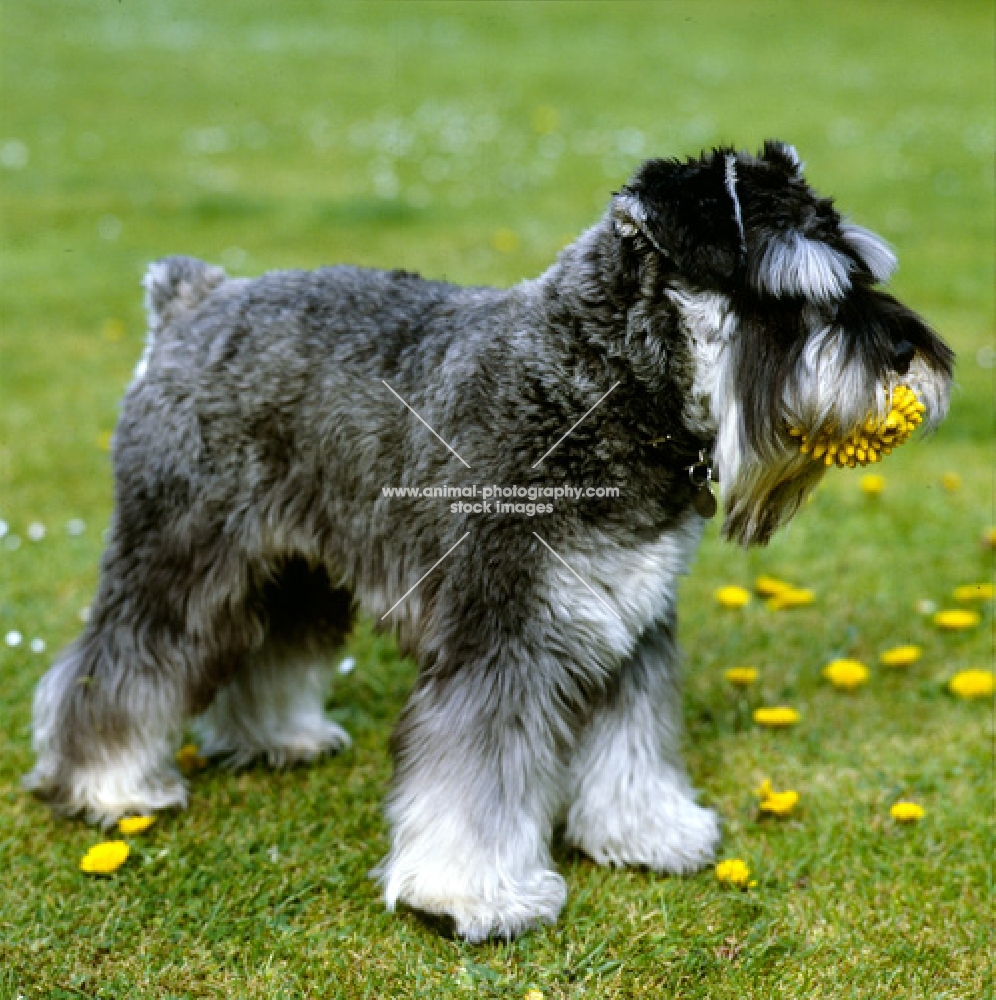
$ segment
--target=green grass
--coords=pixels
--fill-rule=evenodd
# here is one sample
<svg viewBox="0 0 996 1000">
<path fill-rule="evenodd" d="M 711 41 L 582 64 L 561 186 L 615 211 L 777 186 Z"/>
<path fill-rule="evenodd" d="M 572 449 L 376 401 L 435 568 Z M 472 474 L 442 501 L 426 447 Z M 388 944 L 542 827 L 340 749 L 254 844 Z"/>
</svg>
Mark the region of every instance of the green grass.
<svg viewBox="0 0 996 1000">
<path fill-rule="evenodd" d="M 519 997 L 532 985 L 551 997 L 991 997 L 994 724 L 991 705 L 952 700 L 942 684 L 959 667 L 992 665 L 991 610 L 974 633 L 941 636 L 913 608 L 920 598 L 945 603 L 954 585 L 989 578 L 993 567 L 977 538 L 996 518 L 992 506 L 992 373 L 976 361 L 993 325 L 992 11 L 986 4 L 399 4 L 383 6 L 248 2 L 20 2 L 5 5 L 2 33 L 0 368 L 0 514 L 21 538 L 36 519 L 50 528 L 43 542 L 0 543 L 0 633 L 20 629 L 26 644 L 0 650 L 0 998 L 361 997 Z M 928 316 L 960 353 L 951 419 L 931 441 L 901 449 L 884 467 L 889 489 L 876 503 L 860 495 L 857 474 L 833 474 L 793 525 L 765 551 L 741 553 L 710 535 L 682 595 L 688 758 L 696 783 L 725 819 L 724 855 L 749 861 L 758 884 L 746 893 L 721 889 L 710 872 L 684 879 L 604 870 L 559 849 L 571 897 L 559 924 L 512 943 L 470 947 L 441 937 L 411 914 L 387 915 L 367 874 L 387 844 L 378 805 L 391 772 L 386 739 L 415 672 L 388 642 L 362 629 L 351 648 L 359 666 L 336 686 L 331 710 L 356 736 L 352 751 L 315 767 L 283 773 L 206 771 L 194 779 L 191 809 L 161 817 L 114 878 L 86 878 L 77 861 L 99 835 L 80 824 L 57 820 L 18 786 L 30 763 L 31 689 L 89 601 L 112 496 L 107 454 L 96 443 L 110 428 L 143 338 L 138 281 L 147 260 L 174 251 L 227 260 L 238 273 L 342 261 L 409 268 L 463 282 L 508 283 L 543 269 L 559 246 L 591 221 L 642 155 L 688 153 L 721 140 L 754 147 L 772 134 L 797 143 L 814 183 L 899 249 L 897 292 Z M 742 612 L 720 612 L 710 594 L 720 583 L 749 581 L 764 570 L 816 589 L 815 607 L 774 614 L 756 601 Z M 904 672 L 873 667 L 871 684 L 850 696 L 828 689 L 818 671 L 835 654 L 875 661 L 880 649 L 908 639 L 924 645 L 924 659 Z M 797 817 L 758 823 L 752 790 L 764 776 L 803 795 Z M 748 720 L 757 702 L 790 702 L 804 717 L 793 732 L 761 733 Z M 759 691 L 740 701 L 724 685 L 722 669 L 739 663 L 761 668 Z M 891 823 L 887 808 L 902 794 L 925 804 L 926 820 L 909 829 Z M 959 471 L 964 488 L 949 495 L 939 484 L 946 470 Z M 81 538 L 62 530 L 71 516 L 88 522 Z M 36 635 L 49 643 L 45 656 L 26 648 Z"/>
</svg>

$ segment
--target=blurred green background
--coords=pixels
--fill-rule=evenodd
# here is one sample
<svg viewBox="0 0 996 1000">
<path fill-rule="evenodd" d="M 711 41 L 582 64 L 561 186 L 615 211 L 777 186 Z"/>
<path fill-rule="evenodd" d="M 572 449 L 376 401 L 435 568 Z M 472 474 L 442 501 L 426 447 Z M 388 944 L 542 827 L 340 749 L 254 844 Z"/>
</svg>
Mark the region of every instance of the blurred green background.
<svg viewBox="0 0 996 1000">
<path fill-rule="evenodd" d="M 309 3 L 19 0 L 5 5 L 0 29 L 0 519 L 0 635 L 21 634 L 0 657 L 0 997 L 519 997 L 532 985 L 551 997 L 977 997 L 991 990 L 992 706 L 952 700 L 943 685 L 955 669 L 992 666 L 992 607 L 973 633 L 942 637 L 915 608 L 924 599 L 944 607 L 955 585 L 991 578 L 991 555 L 978 543 L 993 514 L 993 8 L 987 3 Z M 559 850 L 571 897 L 560 924 L 510 944 L 471 948 L 442 938 L 412 915 L 385 915 L 367 873 L 386 846 L 379 805 L 389 774 L 386 739 L 414 670 L 363 628 L 352 649 L 358 668 L 336 686 L 331 710 L 357 737 L 353 751 L 304 771 L 199 774 L 190 811 L 160 819 L 113 880 L 86 879 L 75 866 L 96 832 L 52 817 L 17 784 L 30 765 L 30 691 L 58 647 L 74 635 L 91 593 L 112 496 L 106 441 L 144 337 L 139 280 L 150 259 L 180 251 L 222 263 L 234 274 L 343 262 L 405 268 L 456 281 L 507 284 L 535 274 L 603 210 L 609 195 L 646 155 L 688 155 L 716 142 L 756 149 L 767 136 L 795 143 L 814 185 L 895 245 L 901 264 L 893 289 L 941 330 L 960 354 L 951 417 L 934 439 L 902 449 L 882 467 L 888 487 L 876 502 L 861 495 L 858 474 L 833 474 L 794 524 L 764 552 L 744 554 L 709 537 L 682 597 L 691 771 L 727 826 L 723 855 L 749 860 L 759 884 L 745 894 L 721 890 L 710 872 L 686 880 L 606 871 Z M 735 614 L 716 609 L 710 594 L 721 583 L 748 583 L 766 570 L 817 590 L 814 607 L 774 614 L 757 601 Z M 782 824 L 758 823 L 753 788 L 766 776 L 803 794 L 800 815 Z M 819 676 L 823 663 L 845 653 L 873 665 L 872 683 L 851 697 L 830 690 Z M 748 720 L 753 703 L 795 704 L 804 722 L 790 734 L 759 733 Z M 908 639 L 924 646 L 924 659 L 903 673 L 874 666 L 881 649 Z M 901 795 L 924 803 L 928 817 L 912 830 L 894 826 L 887 807 Z M 762 670 L 757 691 L 733 697 L 721 672 L 746 663 Z M 943 490 L 943 473 L 957 473 L 961 488 Z"/>
</svg>

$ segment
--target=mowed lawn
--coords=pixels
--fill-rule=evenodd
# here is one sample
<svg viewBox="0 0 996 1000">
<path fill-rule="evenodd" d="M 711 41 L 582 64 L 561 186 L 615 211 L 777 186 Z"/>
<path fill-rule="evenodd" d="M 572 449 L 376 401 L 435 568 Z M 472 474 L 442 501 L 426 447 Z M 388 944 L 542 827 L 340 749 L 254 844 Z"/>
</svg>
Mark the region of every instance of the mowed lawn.
<svg viewBox="0 0 996 1000">
<path fill-rule="evenodd" d="M 993 13 L 988 4 L 592 3 L 354 4 L 21 1 L 4 5 L 0 134 L 0 516 L 8 527 L 0 551 L 0 829 L 0 998 L 298 998 L 521 997 L 533 987 L 549 998 L 962 998 L 992 996 L 993 704 L 952 698 L 944 685 L 958 669 L 993 667 L 992 604 L 979 604 L 981 626 L 963 633 L 938 632 L 921 602 L 950 607 L 955 586 L 991 579 L 993 554 L 979 543 L 993 513 Z M 144 337 L 139 280 L 148 261 L 169 252 L 191 252 L 243 274 L 340 262 L 404 267 L 456 281 L 507 284 L 542 271 L 559 247 L 592 221 L 643 156 L 690 154 L 719 141 L 755 148 L 771 135 L 796 143 L 814 184 L 895 245 L 902 263 L 893 288 L 947 337 L 960 356 L 950 419 L 933 438 L 904 447 L 879 468 L 887 487 L 875 500 L 861 493 L 859 472 L 833 472 L 798 519 L 765 550 L 744 553 L 719 541 L 714 525 L 682 594 L 688 760 L 697 786 L 725 820 L 722 856 L 746 860 L 757 883 L 745 891 L 721 887 L 711 869 L 689 879 L 611 871 L 557 848 L 570 899 L 559 923 L 510 943 L 472 947 L 444 938 L 412 913 L 386 914 L 368 874 L 387 846 L 380 802 L 390 776 L 388 737 L 415 670 L 364 625 L 350 648 L 356 669 L 338 678 L 329 707 L 356 739 L 344 755 L 286 773 L 203 771 L 193 777 L 191 807 L 134 838 L 128 863 L 109 879 L 83 875 L 77 863 L 100 832 L 53 816 L 18 784 L 30 765 L 31 690 L 90 602 L 113 494 L 106 442 Z M 740 611 L 721 610 L 711 596 L 720 584 L 750 584 L 762 572 L 814 589 L 814 605 L 776 613 L 757 598 Z M 802 797 L 792 818 L 759 820 L 754 790 L 765 777 Z M 870 665 L 870 683 L 844 695 L 820 677 L 824 664 L 843 655 Z M 788 732 L 759 731 L 750 710 L 761 703 L 795 706 L 802 721 Z M 878 666 L 880 651 L 908 641 L 924 648 L 921 660 L 903 670 Z M 723 680 L 726 667 L 757 667 L 761 680 L 744 696 Z M 926 808 L 921 822 L 900 827 L 888 812 L 903 797 Z"/>
</svg>

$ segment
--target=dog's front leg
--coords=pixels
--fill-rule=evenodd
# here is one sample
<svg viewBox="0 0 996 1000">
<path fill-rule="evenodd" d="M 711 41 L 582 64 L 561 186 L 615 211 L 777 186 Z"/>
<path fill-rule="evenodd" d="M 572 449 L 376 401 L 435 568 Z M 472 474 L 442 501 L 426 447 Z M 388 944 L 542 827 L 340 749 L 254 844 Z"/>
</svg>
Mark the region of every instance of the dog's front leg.
<svg viewBox="0 0 996 1000">
<path fill-rule="evenodd" d="M 473 942 L 492 937 L 510 938 L 538 922 L 554 922 L 565 901 L 565 881 L 553 870 L 549 850 L 553 819 L 561 801 L 564 728 L 557 719 L 558 709 L 535 679 L 543 677 L 542 665 L 528 663 L 502 648 L 502 662 L 469 662 L 450 674 L 434 673 L 420 679 L 395 734 L 396 779 L 386 807 L 391 829 L 391 850 L 378 870 L 389 909 L 399 901 L 421 911 L 451 918 L 458 934 Z"/>
<path fill-rule="evenodd" d="M 615 683 L 597 706 L 572 758 L 565 839 L 601 864 L 644 866 L 669 873 L 690 873 L 711 862 L 720 836 L 716 813 L 697 804 L 680 757 L 681 701 L 673 620 L 652 626 L 642 637 L 631 657 L 622 666 Z"/>
</svg>

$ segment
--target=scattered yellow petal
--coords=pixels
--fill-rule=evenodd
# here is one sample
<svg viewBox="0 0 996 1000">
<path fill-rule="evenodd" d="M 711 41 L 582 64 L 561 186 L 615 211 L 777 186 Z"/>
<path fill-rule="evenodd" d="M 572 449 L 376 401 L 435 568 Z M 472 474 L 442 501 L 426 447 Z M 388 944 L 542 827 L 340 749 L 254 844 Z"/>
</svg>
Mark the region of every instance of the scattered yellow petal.
<svg viewBox="0 0 996 1000">
<path fill-rule="evenodd" d="M 100 843 L 91 847 L 80 861 L 79 866 L 82 871 L 91 874 L 109 874 L 117 870 L 126 860 L 130 852 L 128 844 L 123 841 L 118 840 Z"/>
<path fill-rule="evenodd" d="M 915 645 L 904 645 L 891 648 L 879 655 L 880 662 L 884 665 L 894 667 L 903 667 L 908 666 L 919 660 L 922 654 L 922 649 Z"/>
<path fill-rule="evenodd" d="M 938 611 L 933 617 L 933 621 L 936 626 L 945 630 L 961 630 L 973 628 L 980 623 L 980 615 L 975 611 L 956 609 Z"/>
<path fill-rule="evenodd" d="M 945 472 L 942 477 L 942 487 L 948 492 L 956 492 L 961 489 L 962 484 L 962 480 L 960 475 L 954 472 Z"/>
<path fill-rule="evenodd" d="M 207 766 L 207 760 L 200 755 L 198 747 L 193 744 L 185 744 L 176 753 L 176 760 L 178 765 L 183 772 L 187 774 L 193 773 L 202 769 Z"/>
<path fill-rule="evenodd" d="M 983 601 L 992 599 L 996 593 L 996 588 L 990 583 L 976 583 L 957 587 L 953 592 L 953 596 L 956 601 L 962 602 Z"/>
<path fill-rule="evenodd" d="M 97 437 L 97 445 L 99 449 L 105 452 L 111 451 L 113 432 L 111 431 L 101 431 Z"/>
<path fill-rule="evenodd" d="M 123 835 L 137 835 L 147 830 L 155 821 L 155 817 L 150 815 L 140 816 L 126 817 L 119 820 L 118 825 L 119 832 Z"/>
<path fill-rule="evenodd" d="M 752 716 L 756 724 L 769 727 L 785 727 L 797 724 L 800 720 L 800 715 L 798 711 L 790 707 L 780 706 L 762 707 L 755 710 Z"/>
<path fill-rule="evenodd" d="M 993 527 L 986 529 L 982 536 L 981 541 L 984 547 L 996 549 L 996 527 Z"/>
<path fill-rule="evenodd" d="M 758 672 L 755 668 L 749 667 L 734 667 L 726 670 L 724 675 L 726 680 L 731 684 L 738 687 L 747 687 L 755 683 L 758 677 Z"/>
<path fill-rule="evenodd" d="M 754 586 L 755 591 L 759 596 L 767 598 L 776 596 L 786 591 L 790 591 L 794 589 L 793 585 L 768 575 L 761 575 L 756 578 Z"/>
<path fill-rule="evenodd" d="M 742 888 L 747 887 L 750 877 L 750 872 L 746 863 L 739 859 L 728 859 L 718 863 L 715 868 L 715 874 L 718 880 L 722 883 Z"/>
<path fill-rule="evenodd" d="M 890 814 L 895 821 L 903 823 L 916 822 L 923 818 L 926 813 L 924 808 L 916 803 L 905 801 L 898 801 L 890 809 Z"/>
<path fill-rule="evenodd" d="M 739 608 L 745 606 L 750 600 L 750 593 L 744 588 L 739 586 L 732 585 L 719 588 L 715 591 L 714 596 L 717 602 L 722 606 L 728 608 Z"/>
<path fill-rule="evenodd" d="M 991 697 L 994 692 L 994 675 L 991 671 L 980 669 L 971 669 L 958 672 L 952 677 L 948 685 L 949 690 L 958 697 L 965 698 L 974 698 Z"/>
<path fill-rule="evenodd" d="M 544 1000 L 544 993 L 538 989 L 529 989 L 524 995 L 523 1000 Z"/>
<path fill-rule="evenodd" d="M 765 779 L 757 792 L 760 802 L 760 812 L 780 817 L 784 817 L 790 815 L 800 799 L 799 793 L 793 790 L 787 790 L 780 792 L 775 792 L 769 779 Z"/>
<path fill-rule="evenodd" d="M 860 485 L 862 492 L 870 496 L 876 496 L 880 494 L 884 491 L 886 484 L 886 480 L 882 475 L 874 474 L 868 474 L 861 478 Z"/>
<path fill-rule="evenodd" d="M 515 232 L 507 228 L 499 228 L 493 233 L 491 241 L 493 248 L 497 251 L 504 254 L 512 253 L 519 247 L 519 239 Z"/>
<path fill-rule="evenodd" d="M 859 661 L 848 659 L 837 659 L 826 665 L 823 670 L 823 675 L 835 687 L 842 690 L 853 690 L 867 683 L 870 675 L 867 667 Z"/>
<path fill-rule="evenodd" d="M 815 602 L 815 594 L 811 590 L 792 587 L 770 598 L 766 603 L 768 608 L 772 610 L 779 610 L 810 605 Z"/>
</svg>

